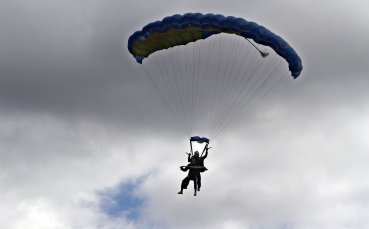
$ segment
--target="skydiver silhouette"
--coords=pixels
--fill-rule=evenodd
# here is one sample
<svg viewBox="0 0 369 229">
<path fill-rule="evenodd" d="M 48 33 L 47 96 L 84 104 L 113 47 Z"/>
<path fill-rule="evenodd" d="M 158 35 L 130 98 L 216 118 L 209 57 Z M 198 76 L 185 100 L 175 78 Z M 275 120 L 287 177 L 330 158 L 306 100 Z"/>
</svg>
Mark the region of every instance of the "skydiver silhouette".
<svg viewBox="0 0 369 229">
<path fill-rule="evenodd" d="M 182 181 L 181 186 L 181 190 L 177 193 L 179 194 L 183 194 L 183 189 L 187 189 L 188 183 L 189 185 L 190 180 L 194 180 L 194 193 L 195 197 L 197 195 L 197 191 L 200 191 L 201 185 L 201 172 L 203 172 L 207 170 L 207 169 L 204 165 L 204 161 L 208 155 L 208 152 L 209 148 L 207 143 L 202 153 L 205 156 L 200 156 L 198 151 L 195 151 L 194 155 L 192 157 L 190 153 L 186 153 L 188 154 L 188 160 L 189 164 L 186 166 L 182 166 L 179 168 L 183 171 L 185 171 L 189 170 L 188 174 Z"/>
</svg>

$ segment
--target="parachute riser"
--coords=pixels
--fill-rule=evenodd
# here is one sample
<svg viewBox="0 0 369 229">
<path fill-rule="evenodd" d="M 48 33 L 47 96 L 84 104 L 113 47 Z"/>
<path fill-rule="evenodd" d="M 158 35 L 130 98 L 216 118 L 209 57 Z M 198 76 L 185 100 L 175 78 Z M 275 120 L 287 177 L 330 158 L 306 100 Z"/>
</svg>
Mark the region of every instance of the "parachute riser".
<svg viewBox="0 0 369 229">
<path fill-rule="evenodd" d="M 193 152 L 192 141 L 190 139 L 190 151 L 191 149 L 190 153 L 191 151 L 191 156 L 193 156 Z"/>
</svg>

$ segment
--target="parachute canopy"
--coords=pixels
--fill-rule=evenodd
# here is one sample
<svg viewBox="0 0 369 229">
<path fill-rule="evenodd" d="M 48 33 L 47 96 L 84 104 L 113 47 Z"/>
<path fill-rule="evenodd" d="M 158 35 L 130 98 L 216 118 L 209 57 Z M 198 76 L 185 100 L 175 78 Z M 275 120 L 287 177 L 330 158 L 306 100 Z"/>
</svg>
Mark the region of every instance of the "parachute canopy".
<svg viewBox="0 0 369 229">
<path fill-rule="evenodd" d="M 251 39 L 257 43 L 271 48 L 288 62 L 291 74 L 295 79 L 299 76 L 302 70 L 302 64 L 300 58 L 292 47 L 284 40 L 279 36 L 273 33 L 264 27 L 252 22 L 247 21 L 244 19 L 231 16 L 226 17 L 221 15 L 194 13 L 189 13 L 182 15 L 175 15 L 166 17 L 161 21 L 152 22 L 147 25 L 140 31 L 138 31 L 131 35 L 128 41 L 128 48 L 130 52 L 135 58 L 138 63 L 142 63 L 143 59 L 147 57 L 154 52 L 176 46 L 183 45 L 196 41 L 200 39 L 205 39 L 213 35 L 221 33 L 225 33 L 238 35 L 242 37 Z"/>
<path fill-rule="evenodd" d="M 166 17 L 161 21 L 156 21 L 148 24 L 130 36 L 128 42 L 128 50 L 139 64 L 165 104 L 184 132 L 191 140 L 200 143 L 207 142 L 222 134 L 224 130 L 238 123 L 258 107 L 266 98 L 298 77 L 302 70 L 302 63 L 300 58 L 293 48 L 282 38 L 264 27 L 253 22 L 231 16 L 227 17 L 213 14 L 188 13 L 183 15 L 175 15 Z M 210 138 L 198 137 L 205 136 Z"/>
</svg>

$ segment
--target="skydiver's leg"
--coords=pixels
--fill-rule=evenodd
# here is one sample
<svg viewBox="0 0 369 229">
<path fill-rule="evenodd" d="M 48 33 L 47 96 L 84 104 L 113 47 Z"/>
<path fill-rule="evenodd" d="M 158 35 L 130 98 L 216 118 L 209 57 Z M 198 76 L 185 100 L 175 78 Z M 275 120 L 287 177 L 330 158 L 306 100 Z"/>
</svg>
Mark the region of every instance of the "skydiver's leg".
<svg viewBox="0 0 369 229">
<path fill-rule="evenodd" d="M 183 189 L 187 189 L 188 183 L 189 185 L 189 180 L 190 180 L 188 176 L 187 177 L 183 179 L 181 184 L 181 188 L 180 192 L 177 193 L 179 194 L 183 194 Z"/>
<path fill-rule="evenodd" d="M 197 180 L 197 191 L 200 191 L 201 185 L 201 175 L 202 174 L 198 173 Z"/>
<path fill-rule="evenodd" d="M 184 178 L 182 182 L 181 189 L 187 189 L 188 185 L 189 185 L 190 179 L 191 178 L 187 177 L 185 178 Z"/>
<path fill-rule="evenodd" d="M 193 181 L 194 183 L 194 196 L 198 195 L 197 194 L 197 182 L 198 180 L 196 175 Z"/>
</svg>

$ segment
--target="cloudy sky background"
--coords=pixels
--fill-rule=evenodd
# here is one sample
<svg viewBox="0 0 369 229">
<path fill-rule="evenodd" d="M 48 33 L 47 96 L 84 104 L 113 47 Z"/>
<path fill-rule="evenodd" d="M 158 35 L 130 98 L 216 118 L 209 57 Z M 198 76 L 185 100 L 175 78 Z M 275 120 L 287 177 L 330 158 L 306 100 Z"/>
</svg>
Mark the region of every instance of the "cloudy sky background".
<svg viewBox="0 0 369 229">
<path fill-rule="evenodd" d="M 369 228 L 369 140 L 369 64 L 367 55 L 369 50 L 369 3 L 363 0 L 341 1 L 199 1 L 80 0 L 48 1 L 2 0 L 0 4 L 0 109 L 0 228 L 8 229 L 133 228 L 280 228 L 288 229 L 329 228 Z M 302 57 L 304 68 L 302 76 L 266 102 L 254 114 L 213 142 L 207 161 L 208 172 L 203 174 L 203 187 L 198 197 L 194 197 L 190 188 L 182 197 L 176 194 L 184 174 L 177 169 L 186 161 L 184 152 L 188 150 L 188 142 L 135 61 L 127 52 L 126 43 L 129 35 L 149 22 L 174 13 L 209 12 L 237 16 L 260 23 L 285 38 Z"/>
</svg>

